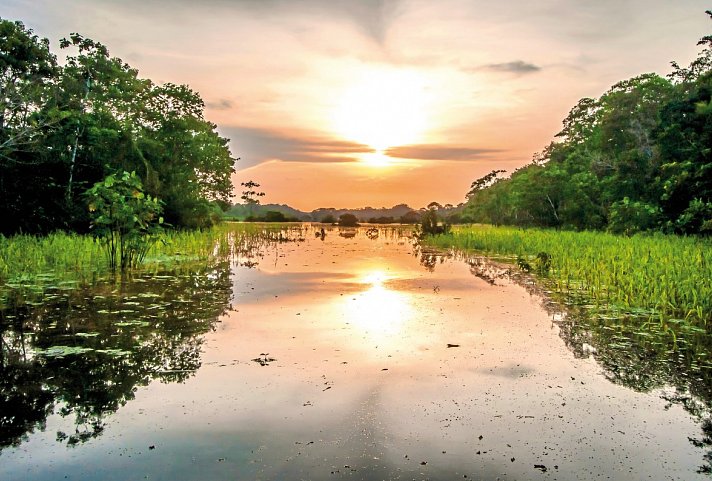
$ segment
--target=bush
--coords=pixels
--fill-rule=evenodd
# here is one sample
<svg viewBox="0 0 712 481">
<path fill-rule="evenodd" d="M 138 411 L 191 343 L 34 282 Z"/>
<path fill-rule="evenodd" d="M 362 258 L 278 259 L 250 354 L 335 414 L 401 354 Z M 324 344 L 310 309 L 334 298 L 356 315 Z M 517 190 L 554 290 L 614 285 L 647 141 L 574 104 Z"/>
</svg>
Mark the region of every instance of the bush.
<svg viewBox="0 0 712 481">
<path fill-rule="evenodd" d="M 705 202 L 700 199 L 693 199 L 685 210 L 675 222 L 675 231 L 684 234 L 691 234 L 698 233 L 702 235 L 712 235 L 712 202 Z"/>
<path fill-rule="evenodd" d="M 341 226 L 348 227 L 353 227 L 358 226 L 358 219 L 355 215 L 347 213 L 346 214 L 342 214 L 339 218 L 339 222 L 337 223 Z"/>
<path fill-rule="evenodd" d="M 658 227 L 660 222 L 661 214 L 659 207 L 638 201 L 631 202 L 629 198 L 625 197 L 622 201 L 615 202 L 611 207 L 609 219 L 608 230 L 613 233 L 631 235 L 636 232 L 649 230 Z"/>
<path fill-rule="evenodd" d="M 268 211 L 263 215 L 263 220 L 266 222 L 284 222 L 288 221 L 287 217 L 281 212 L 277 211 Z"/>
<path fill-rule="evenodd" d="M 445 222 L 440 220 L 435 209 L 432 208 L 427 210 L 422 214 L 420 224 L 422 234 L 427 235 L 444 234 L 450 231 L 450 225 Z"/>
<path fill-rule="evenodd" d="M 144 194 L 141 181 L 134 172 L 124 172 L 108 176 L 102 181 L 95 183 L 93 187 L 86 191 L 93 235 L 102 243 L 108 255 L 110 268 L 115 271 L 118 266 L 123 271 L 142 262 L 148 250 L 162 232 L 162 202 L 154 197 Z"/>
</svg>

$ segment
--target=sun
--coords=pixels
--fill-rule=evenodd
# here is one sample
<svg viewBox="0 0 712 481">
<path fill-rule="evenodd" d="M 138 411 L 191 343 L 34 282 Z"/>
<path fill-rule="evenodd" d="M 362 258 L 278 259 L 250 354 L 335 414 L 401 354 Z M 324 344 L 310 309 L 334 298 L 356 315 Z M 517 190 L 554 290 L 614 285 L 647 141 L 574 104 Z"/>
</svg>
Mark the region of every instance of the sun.
<svg viewBox="0 0 712 481">
<path fill-rule="evenodd" d="M 376 167 L 385 167 L 394 164 L 394 159 L 388 156 L 381 150 L 376 151 L 372 153 L 361 154 L 361 161 L 369 166 Z"/>
<path fill-rule="evenodd" d="M 373 165 L 385 165 L 388 157 L 383 154 L 390 147 L 418 143 L 425 131 L 428 123 L 427 107 L 428 99 L 426 79 L 418 72 L 388 68 L 372 68 L 356 76 L 340 95 L 335 107 L 333 122 L 336 132 L 343 138 L 367 145 L 375 150 L 375 154 L 368 154 L 372 157 L 363 161 Z"/>
</svg>

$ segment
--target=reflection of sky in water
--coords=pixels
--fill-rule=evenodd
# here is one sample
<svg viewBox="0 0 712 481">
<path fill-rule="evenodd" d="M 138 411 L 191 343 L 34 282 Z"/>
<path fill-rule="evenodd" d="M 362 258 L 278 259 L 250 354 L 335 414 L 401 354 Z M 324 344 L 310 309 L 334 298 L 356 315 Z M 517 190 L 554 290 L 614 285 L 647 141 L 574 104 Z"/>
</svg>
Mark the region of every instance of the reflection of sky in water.
<svg viewBox="0 0 712 481">
<path fill-rule="evenodd" d="M 666 410 L 658 394 L 637 393 L 607 381 L 594 361 L 577 359 L 564 346 L 552 321 L 523 288 L 510 285 L 491 285 L 471 274 L 468 264 L 448 261 L 429 271 L 422 267 L 401 237 L 382 229 L 377 239 L 367 239 L 362 228 L 354 238 L 343 238 L 329 227 L 323 241 L 307 231 L 304 242 L 281 243 L 264 249 L 251 265 L 235 265 L 220 304 L 231 294 L 232 310 L 221 318 L 184 360 L 201 366 L 194 375 L 134 388 L 130 377 L 125 384 L 135 396 L 108 419 L 104 434 L 70 451 L 56 440 L 56 431 L 74 432 L 73 419 L 50 415 L 46 429 L 29 435 L 30 442 L 2 451 L 0 479 L 170 479 L 174 480 L 233 479 L 465 479 L 593 479 L 676 479 L 694 479 L 703 451 L 691 447 L 687 438 L 700 435 L 698 426 L 678 405 Z M 206 293 L 199 291 L 193 304 L 179 302 L 177 306 L 190 313 L 205 303 Z M 153 373 L 156 346 L 151 345 L 142 364 Z M 251 360 L 265 352 L 276 360 L 263 367 Z M 152 327 L 121 326 L 127 337 Z M 183 354 L 184 336 L 176 331 L 174 350 Z M 547 474 L 533 468 L 536 464 L 548 466 Z M 81 367 L 88 373 L 103 365 Z"/>
<path fill-rule="evenodd" d="M 408 295 L 388 289 L 386 281 L 390 280 L 388 276 L 381 271 L 375 270 L 364 273 L 358 280 L 366 289 L 354 297 L 341 301 L 344 305 L 340 307 L 347 313 L 347 321 L 363 331 L 374 341 L 381 341 L 385 344 L 397 343 L 404 327 L 413 316 L 413 311 Z"/>
</svg>

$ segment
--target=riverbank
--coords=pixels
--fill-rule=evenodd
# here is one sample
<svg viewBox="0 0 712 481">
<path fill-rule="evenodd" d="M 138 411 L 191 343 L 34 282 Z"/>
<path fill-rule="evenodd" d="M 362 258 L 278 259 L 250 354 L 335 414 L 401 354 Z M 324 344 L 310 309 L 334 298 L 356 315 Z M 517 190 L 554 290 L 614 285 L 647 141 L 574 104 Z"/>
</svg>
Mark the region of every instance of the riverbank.
<svg viewBox="0 0 712 481">
<path fill-rule="evenodd" d="M 712 242 L 705 239 L 658 234 L 627 237 L 598 232 L 575 232 L 476 225 L 455 227 L 449 234 L 427 237 L 423 241 L 423 245 L 491 256 L 514 264 L 520 269 L 532 271 L 552 289 L 559 294 L 580 299 L 581 303 L 590 304 L 626 314 L 642 315 L 663 322 L 679 319 L 699 328 L 705 328 L 712 320 Z"/>
</svg>

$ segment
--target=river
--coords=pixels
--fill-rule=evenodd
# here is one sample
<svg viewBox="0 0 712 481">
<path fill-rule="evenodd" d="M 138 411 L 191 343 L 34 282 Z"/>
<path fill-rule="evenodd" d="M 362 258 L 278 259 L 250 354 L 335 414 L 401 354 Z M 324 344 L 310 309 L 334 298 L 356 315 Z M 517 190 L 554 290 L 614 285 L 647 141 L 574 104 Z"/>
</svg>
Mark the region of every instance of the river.
<svg viewBox="0 0 712 481">
<path fill-rule="evenodd" d="M 513 282 L 503 268 L 417 250 L 409 231 L 396 228 L 320 229 L 307 224 L 276 242 L 247 251 L 208 270 L 147 274 L 120 285 L 108 284 L 23 309 L 3 335 L 1 480 L 314 480 L 355 479 L 360 480 L 707 479 L 697 471 L 706 452 L 689 441 L 701 437 L 700 421 L 680 404 L 665 401 L 665 387 L 641 392 L 609 381 L 591 345 L 572 352 L 559 325 L 563 314 L 552 308 L 526 281 Z"/>
</svg>

